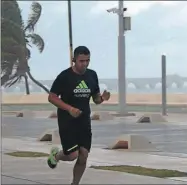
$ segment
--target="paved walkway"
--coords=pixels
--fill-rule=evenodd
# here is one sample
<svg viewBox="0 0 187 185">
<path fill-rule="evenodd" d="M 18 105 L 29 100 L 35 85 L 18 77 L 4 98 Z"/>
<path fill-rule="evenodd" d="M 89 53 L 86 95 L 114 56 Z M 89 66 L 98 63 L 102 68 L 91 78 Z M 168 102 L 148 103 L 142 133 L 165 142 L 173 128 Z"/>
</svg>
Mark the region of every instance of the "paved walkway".
<svg viewBox="0 0 187 185">
<path fill-rule="evenodd" d="M 172 123 L 168 122 L 164 123 L 136 123 L 139 115 L 133 117 L 119 118 L 119 117 L 114 120 L 96 121 L 92 121 L 92 131 L 93 135 L 92 142 L 92 146 L 97 147 L 104 148 L 111 145 L 118 138 L 122 135 L 130 134 L 134 135 L 141 135 L 145 137 L 156 146 L 159 151 L 173 153 L 187 153 L 187 122 L 182 123 L 182 121 L 187 120 L 187 116 L 183 116 L 177 121 Z M 49 129 L 53 129 L 57 128 L 57 123 L 56 119 L 34 118 L 18 118 L 11 116 L 2 116 L 2 137 L 26 137 L 39 138 L 43 132 Z"/>
<path fill-rule="evenodd" d="M 25 184 L 25 179 L 31 180 L 27 183 L 33 184 L 32 180 L 36 183 L 51 184 L 60 184 L 70 183 L 71 179 L 72 169 L 74 163 L 66 162 L 61 162 L 57 169 L 53 170 L 49 169 L 46 163 L 46 158 L 38 158 L 36 159 L 11 157 L 3 154 L 2 161 L 2 165 L 3 183 L 14 182 L 14 183 Z M 93 165 L 117 165 L 122 164 L 131 165 L 138 165 L 147 167 L 158 168 L 173 169 L 187 172 L 187 158 L 171 157 L 165 156 L 161 156 L 135 152 L 113 151 L 105 150 L 101 149 L 93 148 L 89 157 L 88 166 Z M 176 181 L 168 179 L 164 179 L 142 176 L 131 174 L 110 171 L 106 171 L 98 170 L 87 168 L 86 172 L 83 178 L 82 183 L 87 184 L 150 184 L 187 184 L 184 178 L 184 181 Z M 51 147 L 51 145 L 24 139 L 25 140 L 17 139 L 13 139 L 3 138 L 2 143 L 2 148 L 3 152 L 9 151 L 20 150 L 47 152 L 48 153 Z M 182 178 L 177 179 L 182 180 Z"/>
<path fill-rule="evenodd" d="M 17 184 L 71 184 L 73 163 L 68 164 L 68 163 L 61 162 L 58 166 L 58 169 L 52 170 L 47 166 L 46 162 L 46 158 L 34 159 L 17 158 L 3 155 L 2 160 L 2 184 L 9 184 L 7 183 Z M 173 180 L 150 177 L 136 175 L 117 172 L 110 171 L 106 171 L 98 170 L 87 168 L 82 180 L 81 183 L 86 184 L 145 184 L 177 184 L 182 182 Z"/>
</svg>

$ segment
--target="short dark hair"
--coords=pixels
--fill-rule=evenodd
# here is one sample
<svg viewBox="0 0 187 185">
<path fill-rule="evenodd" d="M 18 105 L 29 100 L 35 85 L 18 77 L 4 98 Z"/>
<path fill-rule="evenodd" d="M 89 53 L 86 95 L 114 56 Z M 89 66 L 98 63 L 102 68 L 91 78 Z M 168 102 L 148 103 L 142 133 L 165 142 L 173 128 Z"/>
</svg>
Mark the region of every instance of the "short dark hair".
<svg viewBox="0 0 187 185">
<path fill-rule="evenodd" d="M 90 55 L 90 53 L 89 49 L 85 46 L 77 46 L 79 47 L 75 48 L 74 53 L 74 58 L 75 58 L 79 55 L 83 54 L 86 55 Z"/>
</svg>

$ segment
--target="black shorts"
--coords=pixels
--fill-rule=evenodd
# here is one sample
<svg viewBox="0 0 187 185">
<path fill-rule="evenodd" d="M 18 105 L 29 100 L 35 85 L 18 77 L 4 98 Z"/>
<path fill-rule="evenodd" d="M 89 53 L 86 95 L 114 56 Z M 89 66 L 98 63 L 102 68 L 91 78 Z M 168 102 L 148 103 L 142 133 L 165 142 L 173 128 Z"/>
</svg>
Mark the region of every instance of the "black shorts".
<svg viewBox="0 0 187 185">
<path fill-rule="evenodd" d="M 88 152 L 90 152 L 92 140 L 91 121 L 89 118 L 73 118 L 66 120 L 58 119 L 59 131 L 59 133 L 63 150 L 64 154 L 67 155 L 77 150 L 79 150 L 80 147 L 82 147 L 88 150 Z"/>
</svg>

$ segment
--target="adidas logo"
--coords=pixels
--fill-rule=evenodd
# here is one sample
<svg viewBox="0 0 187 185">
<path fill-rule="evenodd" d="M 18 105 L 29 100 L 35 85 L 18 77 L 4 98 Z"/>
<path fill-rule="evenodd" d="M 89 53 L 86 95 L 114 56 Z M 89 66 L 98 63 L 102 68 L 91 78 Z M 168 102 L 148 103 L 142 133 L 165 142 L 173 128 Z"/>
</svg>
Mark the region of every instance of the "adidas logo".
<svg viewBox="0 0 187 185">
<path fill-rule="evenodd" d="M 90 93 L 91 91 L 88 87 L 84 81 L 83 79 L 79 84 L 78 87 L 77 85 L 75 90 L 74 88 L 74 93 Z"/>
</svg>

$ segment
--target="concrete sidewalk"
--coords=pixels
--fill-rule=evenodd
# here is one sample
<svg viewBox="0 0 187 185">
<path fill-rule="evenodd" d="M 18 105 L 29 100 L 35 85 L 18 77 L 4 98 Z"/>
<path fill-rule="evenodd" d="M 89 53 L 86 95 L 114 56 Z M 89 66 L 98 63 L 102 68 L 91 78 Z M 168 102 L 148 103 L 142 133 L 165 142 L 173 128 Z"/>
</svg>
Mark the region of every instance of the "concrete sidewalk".
<svg viewBox="0 0 187 185">
<path fill-rule="evenodd" d="M 72 169 L 74 162 L 61 162 L 57 169 L 53 170 L 49 169 L 46 163 L 46 158 L 38 158 L 36 159 L 11 157 L 3 154 L 2 163 L 2 171 L 5 176 L 3 176 L 3 182 L 12 181 L 13 177 L 19 178 L 19 183 L 23 179 L 28 179 L 37 183 L 51 184 L 66 183 L 70 183 L 72 174 Z M 115 151 L 111 151 L 97 148 L 93 148 L 90 154 L 88 162 L 88 167 L 91 165 L 136 165 L 153 168 L 160 168 L 177 170 L 187 172 L 187 158 L 172 157 L 155 155 L 133 152 Z M 176 184 L 180 183 L 187 184 L 187 182 L 182 182 L 184 178 L 177 178 L 181 181 L 176 181 L 168 179 L 163 179 L 136 175 L 117 172 L 97 170 L 88 168 L 81 183 L 94 184 L 145 184 Z M 19 150 L 36 151 L 49 153 L 50 149 L 53 145 L 45 143 L 38 142 L 28 139 L 16 139 L 2 138 L 2 148 L 3 152 Z"/>
<path fill-rule="evenodd" d="M 11 157 L 3 154 L 2 161 L 2 184 L 41 184 L 71 184 L 72 175 L 73 163 L 67 163 L 61 162 L 56 169 L 53 170 L 48 167 L 46 162 L 46 158 L 38 158 L 36 159 Z M 98 170 L 87 168 L 80 184 L 176 184 L 180 183 L 181 184 L 185 184 L 185 182 L 171 180 L 151 177 L 142 176 L 124 173 L 110 171 L 106 171 Z"/>
<path fill-rule="evenodd" d="M 135 152 L 120 150 L 122 151 L 112 150 L 108 150 L 97 148 L 92 148 L 90 155 L 89 154 L 88 166 L 93 165 L 137 165 L 145 167 L 161 169 L 179 170 L 180 171 L 187 172 L 187 156 L 181 157 L 175 157 L 149 154 L 141 152 Z M 49 153 L 52 146 L 57 146 L 61 148 L 61 146 L 59 145 L 53 145 L 49 143 L 42 142 L 38 142 L 34 140 L 28 139 L 23 139 L 3 138 L 2 141 L 2 150 L 5 151 L 13 151 L 18 150 L 42 152 Z"/>
</svg>

